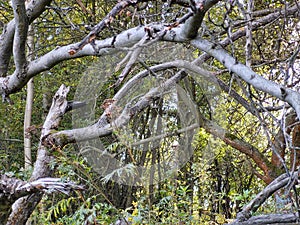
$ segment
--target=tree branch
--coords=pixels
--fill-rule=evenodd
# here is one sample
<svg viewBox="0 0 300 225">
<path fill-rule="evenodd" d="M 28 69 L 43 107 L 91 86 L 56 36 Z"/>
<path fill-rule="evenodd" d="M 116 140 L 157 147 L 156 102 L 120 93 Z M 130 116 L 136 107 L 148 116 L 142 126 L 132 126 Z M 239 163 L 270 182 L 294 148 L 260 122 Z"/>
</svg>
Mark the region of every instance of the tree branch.
<svg viewBox="0 0 300 225">
<path fill-rule="evenodd" d="M 256 225 L 254 224 L 261 225 L 273 225 L 271 224 L 277 225 L 281 225 L 279 224 L 286 225 L 294 225 L 299 224 L 299 215 L 298 217 L 297 213 L 288 213 L 290 214 L 285 213 L 283 214 L 272 214 L 256 216 L 250 218 L 249 220 L 242 222 L 231 223 L 230 225 Z"/>
<path fill-rule="evenodd" d="M 139 2 L 148 1 L 146 0 L 139 1 L 133 0 L 121 0 L 123 1 L 119 1 L 112 9 L 104 18 L 104 19 L 95 26 L 92 30 L 82 41 L 75 45 L 70 48 L 69 53 L 70 55 L 74 55 L 75 54 L 85 46 L 90 43 L 93 42 L 98 35 L 104 28 L 108 27 L 115 17 L 123 10 L 127 7 L 133 5 L 137 4 Z"/>
<path fill-rule="evenodd" d="M 252 22 L 251 27 L 252 25 L 252 31 L 254 31 L 261 27 L 266 25 L 278 19 L 279 18 L 283 17 L 283 15 L 290 16 L 296 14 L 299 10 L 297 6 L 298 5 L 294 5 L 290 7 L 285 9 L 279 10 L 273 13 L 267 15 L 257 20 Z M 231 41 L 235 41 L 242 37 L 246 36 L 246 30 L 244 29 L 238 29 L 236 32 L 232 33 L 232 34 L 230 38 L 226 38 L 222 41 L 219 42 L 219 45 L 223 47 L 227 46 L 227 45 L 231 44 Z M 211 57 L 209 54 L 205 53 L 198 57 L 198 63 L 203 62 L 207 60 Z M 222 33 L 220 34 L 222 35 L 226 33 L 226 32 Z"/>
<path fill-rule="evenodd" d="M 69 143 L 94 139 L 102 136 L 106 136 L 110 134 L 113 130 L 112 126 L 106 122 L 107 123 L 102 122 L 107 120 L 105 112 L 100 118 L 96 124 L 87 127 L 69 130 L 62 131 L 55 133 L 46 138 L 45 140 L 49 146 L 52 143 L 57 146 L 63 146 Z M 161 90 L 163 89 L 158 87 L 152 89 L 133 106 L 130 108 L 124 109 L 122 115 L 113 122 L 114 127 L 117 128 L 122 126 L 128 123 L 129 119 L 135 115 L 150 104 L 153 98 L 158 95 L 165 92 L 167 90 Z M 200 75 L 204 77 L 212 82 L 217 82 L 214 78 L 214 74 L 199 67 L 189 62 L 182 60 L 178 60 L 169 62 L 155 66 L 149 68 L 151 71 L 155 72 L 169 68 L 182 68 L 191 71 Z M 116 102 L 124 97 L 130 88 L 135 85 L 138 81 L 148 75 L 149 75 L 149 70 L 144 70 L 128 81 L 118 92 L 113 98 Z M 165 88 L 171 88 L 177 82 L 185 76 L 180 72 L 171 78 L 167 80 L 163 86 Z M 111 108 L 113 109 L 114 105 L 112 103 Z"/>
<path fill-rule="evenodd" d="M 8 95 L 19 91 L 27 82 L 31 78 L 43 71 L 48 70 L 59 63 L 66 60 L 87 56 L 100 56 L 114 53 L 125 47 L 130 47 L 142 39 L 146 33 L 144 29 L 146 27 L 137 27 L 125 31 L 114 37 L 108 38 L 104 40 L 94 42 L 94 47 L 90 45 L 86 45 L 82 50 L 73 55 L 71 55 L 67 52 L 75 46 L 79 46 L 80 42 L 73 44 L 57 48 L 42 56 L 36 60 L 32 61 L 28 66 L 27 76 L 20 80 L 15 73 L 5 78 L 0 77 L 0 94 Z M 164 32 L 164 35 L 160 39 L 163 41 L 168 41 L 183 42 L 187 40 L 181 36 L 181 27 L 175 27 L 171 29 L 167 28 L 163 25 L 153 25 L 152 27 L 159 32 Z M 254 30 L 282 16 L 282 11 L 276 12 L 260 19 L 252 24 L 252 29 Z M 245 30 L 240 30 L 232 34 L 232 40 L 236 40 L 245 35 Z M 295 6 L 294 6 L 284 11 L 285 15 L 290 15 L 295 14 L 299 9 Z M 0 70 L 1 73 L 1 63 L 6 60 L 1 58 L 8 52 L 7 48 L 5 52 L 0 52 Z M 207 54 L 198 58 L 198 62 L 202 62 L 211 57 Z M 46 2 L 51 2 L 44 0 L 43 3 L 38 6 L 34 5 L 37 9 L 41 10 Z M 219 44 L 224 46 L 229 44 L 229 40 L 227 38 Z M 37 14 L 38 10 L 35 14 L 33 12 L 30 18 L 34 18 Z M 1 39 L 0 37 L 0 46 L 1 48 Z M 9 41 L 9 38 L 4 38 Z"/>
<path fill-rule="evenodd" d="M 67 94 L 70 90 L 66 86 L 62 85 L 56 93 L 53 99 L 52 105 L 46 118 L 45 122 L 43 126 L 39 145 L 37 155 L 37 159 L 35 163 L 33 172 L 30 180 L 34 181 L 40 178 L 47 177 L 51 177 L 54 169 L 50 168 L 50 163 L 53 159 L 53 157 L 49 151 L 46 146 L 43 145 L 43 140 L 51 133 L 53 129 L 57 129 L 58 125 L 68 108 L 68 104 L 66 98 Z M 9 217 L 7 224 L 12 224 L 23 225 L 27 220 L 36 206 L 42 198 L 42 194 L 38 192 L 38 193 L 25 197 L 19 199 L 15 202 L 13 210 Z"/>
<path fill-rule="evenodd" d="M 298 118 L 300 118 L 300 97 L 299 93 L 288 88 L 266 79 L 256 73 L 248 67 L 241 63 L 237 61 L 237 59 L 230 55 L 228 52 L 221 48 L 215 46 L 215 44 L 197 37 L 196 39 L 192 40 L 191 43 L 193 46 L 198 48 L 206 52 L 215 58 L 223 64 L 229 71 L 233 72 L 246 82 L 251 85 L 255 88 L 262 91 L 267 93 L 275 97 L 290 104 L 295 110 L 297 114 Z"/>
<path fill-rule="evenodd" d="M 48 53 L 41 57 L 29 63 L 28 68 L 27 75 L 23 77 L 18 77 L 16 71 L 11 75 L 7 77 L 0 77 L 0 94 L 8 95 L 16 92 L 20 90 L 27 82 L 30 78 L 36 75 L 41 72 L 49 69 L 61 62 L 69 59 L 82 57 L 87 56 L 98 56 L 111 54 L 117 52 L 121 49 L 125 47 L 130 47 L 142 39 L 147 33 L 144 27 L 136 27 L 123 32 L 118 35 L 117 36 L 100 41 L 95 41 L 95 44 L 93 46 L 87 45 L 80 51 L 76 55 L 71 55 L 67 52 L 73 48 L 74 44 L 69 45 L 57 48 Z M 153 25 L 152 29 L 156 32 L 152 35 L 163 35 L 162 40 L 169 41 L 181 42 L 184 40 L 178 35 L 180 28 L 176 27 L 171 30 L 167 28 L 163 25 Z M 75 45 L 76 47 L 80 42 Z"/>
<path fill-rule="evenodd" d="M 274 178 L 275 177 L 270 177 L 269 171 L 271 171 L 271 165 L 269 161 L 265 155 L 263 154 L 256 148 L 250 144 L 237 137 L 218 125 L 212 121 L 207 120 L 204 118 L 202 118 L 202 123 L 201 125 L 206 131 L 214 136 L 219 138 L 227 144 L 245 154 L 253 160 L 256 164 L 264 173 L 264 180 L 266 183 L 270 183 Z"/>
<path fill-rule="evenodd" d="M 15 19 L 13 19 L 7 24 L 3 30 L 3 32 L 0 37 L 0 77 L 2 77 L 6 76 L 7 70 L 8 72 L 9 63 L 12 53 L 13 42 L 14 38 L 15 28 Z M 26 9 L 28 20 L 29 18 L 29 24 L 35 20 L 45 9 L 46 6 L 49 5 L 52 0 L 42 0 L 38 1 L 30 1 L 28 5 L 27 6 L 27 11 Z"/>
<path fill-rule="evenodd" d="M 298 172 L 295 172 L 291 175 L 285 174 L 282 175 L 277 178 L 273 181 L 263 190 L 258 194 L 256 196 L 250 203 L 245 206 L 241 212 L 239 212 L 237 216 L 237 220 L 233 223 L 231 224 L 241 224 L 241 222 L 246 221 L 251 217 L 251 216 L 270 196 L 281 188 L 287 185 L 290 181 L 292 176 L 292 179 L 296 179 L 297 180 L 299 175 Z M 285 221 L 283 222 L 287 222 L 289 221 Z"/>
<path fill-rule="evenodd" d="M 261 153 L 255 147 L 232 135 L 217 125 L 202 118 L 203 123 L 202 126 L 210 133 L 219 138 L 234 148 L 244 153 L 254 160 L 259 167 L 264 171 L 266 183 L 270 183 L 274 178 L 269 176 L 270 167 L 271 165 L 267 158 Z M 72 142 L 94 139 L 102 136 L 106 136 L 112 133 L 113 128 L 109 123 L 103 124 L 102 121 L 107 121 L 104 113 L 97 123 L 88 127 L 62 131 L 50 135 L 45 141 L 49 144 L 53 144 L 61 147 Z M 150 101 L 159 93 L 158 90 L 163 91 L 157 88 L 151 90 L 133 106 L 123 110 L 123 112 L 113 123 L 114 129 L 123 126 L 135 115 L 150 104 Z M 192 71 L 195 73 L 200 74 L 213 82 L 216 82 L 213 74 L 198 67 L 188 62 L 181 60 L 174 61 L 151 67 L 149 68 L 154 72 L 155 72 L 169 68 L 183 68 L 188 71 Z M 139 73 L 126 83 L 113 98 L 116 102 L 120 99 L 122 99 L 129 89 L 135 85 L 141 79 L 148 75 L 149 71 L 146 70 Z M 179 75 L 170 79 L 163 86 L 169 88 L 173 85 L 169 82 L 173 79 L 177 80 L 183 78 Z M 113 110 L 114 105 L 112 105 L 110 110 Z"/>
<path fill-rule="evenodd" d="M 189 18 L 183 26 L 183 28 L 181 34 L 184 37 L 188 39 L 192 39 L 196 37 L 198 33 L 198 31 L 202 24 L 202 22 L 206 12 L 213 6 L 219 2 L 221 0 L 210 0 L 206 1 L 198 0 L 193 0 L 189 1 L 194 3 L 192 6 L 192 7 L 194 14 L 191 18 Z"/>
<path fill-rule="evenodd" d="M 14 32 L 15 28 L 14 24 L 14 20 L 12 20 L 4 27 L 2 35 L 0 37 L 0 77 L 3 77 L 7 75 L 10 60 L 12 53 L 12 49 L 14 37 Z"/>
<path fill-rule="evenodd" d="M 43 178 L 30 182 L 26 182 L 19 179 L 13 178 L 8 177 L 3 174 L 0 179 L 0 206 L 1 210 L 0 213 L 0 223 L 4 225 L 7 221 L 10 214 L 12 210 L 12 206 L 15 201 L 21 197 L 36 193 L 40 193 L 47 192 L 45 193 L 60 192 L 68 195 L 72 190 L 84 190 L 83 186 L 74 184 L 73 182 L 62 182 L 60 178 Z"/>
<path fill-rule="evenodd" d="M 13 44 L 13 56 L 16 68 L 16 73 L 20 76 L 26 76 L 26 66 L 27 68 L 26 61 L 26 44 L 28 29 L 28 18 L 26 14 L 25 4 L 25 0 L 12 0 L 12 4 L 14 12 L 15 24 L 15 32 Z"/>
</svg>

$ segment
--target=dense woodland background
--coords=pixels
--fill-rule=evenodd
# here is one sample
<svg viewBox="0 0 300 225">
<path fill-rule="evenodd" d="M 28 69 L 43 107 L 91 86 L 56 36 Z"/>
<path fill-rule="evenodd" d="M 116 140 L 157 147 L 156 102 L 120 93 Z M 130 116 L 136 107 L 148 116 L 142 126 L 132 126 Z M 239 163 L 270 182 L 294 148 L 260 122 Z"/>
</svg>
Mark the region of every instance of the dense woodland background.
<svg viewBox="0 0 300 225">
<path fill-rule="evenodd" d="M 245 0 L 222 1 L 214 0 L 166 0 L 162 1 L 134 0 L 71 0 L 13 0 L 0 2 L 0 91 L 3 101 L 0 105 L 0 224 L 55 224 L 222 224 L 226 223 L 247 224 L 286 223 L 299 221 L 298 170 L 300 163 L 300 127 L 299 123 L 300 109 L 299 83 L 300 79 L 300 2 L 293 0 L 267 0 L 263 1 Z"/>
</svg>

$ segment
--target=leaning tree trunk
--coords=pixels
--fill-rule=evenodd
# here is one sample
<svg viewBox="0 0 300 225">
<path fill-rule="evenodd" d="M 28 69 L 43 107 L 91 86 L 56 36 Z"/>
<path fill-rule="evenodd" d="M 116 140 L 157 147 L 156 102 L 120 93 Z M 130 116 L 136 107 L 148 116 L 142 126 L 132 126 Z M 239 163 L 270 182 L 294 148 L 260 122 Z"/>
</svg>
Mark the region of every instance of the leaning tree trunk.
<svg viewBox="0 0 300 225">
<path fill-rule="evenodd" d="M 35 163 L 33 173 L 30 179 L 32 181 L 45 177 L 51 177 L 54 170 L 50 168 L 49 164 L 53 158 L 50 151 L 55 149 L 43 142 L 46 136 L 48 136 L 53 129 L 56 129 L 58 126 L 62 116 L 68 109 L 68 104 L 66 98 L 69 88 L 62 85 L 54 96 L 52 104 L 50 110 L 43 126 L 41 135 L 40 142 L 37 154 L 37 159 Z M 42 197 L 42 193 L 38 192 L 28 196 L 18 199 L 15 203 L 12 211 L 8 219 L 7 225 L 24 225 L 39 202 Z"/>
</svg>

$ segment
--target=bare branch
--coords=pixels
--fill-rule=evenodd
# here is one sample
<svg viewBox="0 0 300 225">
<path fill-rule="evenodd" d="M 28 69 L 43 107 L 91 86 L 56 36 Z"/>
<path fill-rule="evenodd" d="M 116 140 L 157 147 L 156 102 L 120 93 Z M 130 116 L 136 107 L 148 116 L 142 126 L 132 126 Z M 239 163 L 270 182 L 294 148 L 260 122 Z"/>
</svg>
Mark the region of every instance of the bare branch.
<svg viewBox="0 0 300 225">
<path fill-rule="evenodd" d="M 119 75 L 118 80 L 115 85 L 115 86 L 119 86 L 127 75 L 128 75 L 133 66 L 137 60 L 137 59 L 143 48 L 140 45 L 144 43 L 146 41 L 145 38 L 143 39 L 133 46 L 134 49 L 128 53 L 124 59 L 125 60 L 129 59 L 128 60 L 128 61 L 124 69 L 123 69 L 121 74 Z M 116 69 L 117 71 L 119 66 L 120 67 L 123 62 L 123 61 L 118 64 Z"/>
<path fill-rule="evenodd" d="M 119 2 L 113 7 L 113 8 L 105 17 L 102 21 L 98 23 L 86 37 L 79 43 L 73 46 L 72 47 L 69 51 L 70 56 L 71 55 L 74 55 L 86 45 L 94 41 L 95 39 L 98 35 L 104 28 L 108 27 L 118 13 L 119 13 L 124 9 L 129 6 L 134 5 L 142 1 L 130 0 L 123 0 Z"/>
<path fill-rule="evenodd" d="M 246 21 L 248 22 L 247 26 L 245 27 L 246 31 L 246 44 L 245 48 L 246 52 L 246 66 L 251 67 L 252 63 L 252 53 L 253 45 L 252 28 L 252 15 L 254 7 L 254 2 L 253 0 L 249 0 L 247 4 L 247 11 L 245 14 Z"/>
<path fill-rule="evenodd" d="M 106 114 L 103 114 L 97 123 L 88 127 L 62 131 L 55 133 L 51 135 L 45 140 L 49 146 L 51 143 L 57 146 L 63 146 L 69 143 L 77 141 L 81 141 L 93 139 L 103 136 L 109 135 L 113 130 L 112 126 L 109 124 L 101 122 L 106 120 Z M 123 126 L 135 115 L 150 104 L 153 98 L 158 95 L 167 91 L 162 88 L 157 87 L 152 89 L 133 106 L 123 110 L 123 113 L 113 122 L 115 128 Z M 214 74 L 199 67 L 189 62 L 181 60 L 177 60 L 175 61 L 169 62 L 155 66 L 149 68 L 155 72 L 169 68 L 182 68 L 200 75 L 204 77 L 212 82 L 217 82 L 214 77 Z M 134 77 L 125 84 L 114 97 L 113 99 L 117 101 L 123 97 L 128 91 L 133 86 L 141 79 L 148 75 L 150 71 L 146 70 L 141 72 Z M 167 80 L 163 86 L 166 89 L 173 87 L 175 84 L 186 75 L 180 72 L 171 78 Z M 110 107 L 114 107 L 113 103 Z"/>
<path fill-rule="evenodd" d="M 7 70 L 8 72 L 9 62 L 11 57 L 12 51 L 13 42 L 14 38 L 14 31 L 15 29 L 14 24 L 14 20 L 10 22 L 9 22 L 6 27 L 4 27 L 2 35 L 0 37 L 0 77 L 2 77 L 6 76 Z"/>
<path fill-rule="evenodd" d="M 299 93 L 288 88 L 266 79 L 256 73 L 248 67 L 237 61 L 237 59 L 230 55 L 228 52 L 221 48 L 216 48 L 215 44 L 208 41 L 198 38 L 191 41 L 192 45 L 206 52 L 215 58 L 219 61 L 226 67 L 227 67 L 229 71 L 236 73 L 239 77 L 257 89 L 265 92 L 277 98 L 290 104 L 295 110 L 297 114 L 298 118 L 300 118 L 300 97 Z"/>
<path fill-rule="evenodd" d="M 67 195 L 73 190 L 84 190 L 84 188 L 82 185 L 78 185 L 73 182 L 64 182 L 59 178 L 55 178 L 48 177 L 44 178 L 41 178 L 37 180 L 30 182 L 27 183 L 21 186 L 16 189 L 17 192 L 30 192 L 31 190 L 35 192 L 38 191 L 43 191 L 49 193 L 56 192 L 60 192 Z"/>
<path fill-rule="evenodd" d="M 256 116 L 257 109 L 253 107 L 253 106 L 249 104 L 247 100 L 245 99 L 234 90 L 232 89 L 222 81 L 223 80 L 218 79 L 218 83 L 222 90 L 224 90 L 228 95 L 232 97 L 240 104 L 249 112 L 255 116 Z"/>
<path fill-rule="evenodd" d="M 299 215 L 298 217 L 297 213 L 285 213 L 283 214 L 272 214 L 256 216 L 252 217 L 248 220 L 243 222 L 240 222 L 230 223 L 230 225 L 255 225 L 253 224 L 262 225 L 273 225 L 271 224 L 277 225 L 281 225 L 279 224 L 286 225 L 294 225 L 299 223 Z"/>
<path fill-rule="evenodd" d="M 62 182 L 60 178 L 43 178 L 30 182 L 23 181 L 19 179 L 13 178 L 8 177 L 2 174 L 0 181 L 0 201 L 1 205 L 0 220 L 3 225 L 7 220 L 12 210 L 12 206 L 15 201 L 20 198 L 24 196 L 36 193 L 40 193 L 45 192 L 49 193 L 56 192 L 60 192 L 65 194 L 69 194 L 73 190 L 84 190 L 83 186 L 76 184 L 72 182 Z"/>
<path fill-rule="evenodd" d="M 9 63 L 12 53 L 13 42 L 14 38 L 15 28 L 15 20 L 13 19 L 7 24 L 3 30 L 3 32 L 0 37 L 0 77 L 2 77 L 6 76 L 7 70 L 8 72 Z M 26 13 L 30 24 L 35 19 L 44 11 L 46 6 L 49 5 L 52 0 L 41 0 L 39 1 L 32 1 L 27 5 L 27 9 Z"/>
<path fill-rule="evenodd" d="M 297 6 L 298 5 L 294 5 L 290 7 L 285 9 L 279 10 L 273 13 L 267 15 L 259 19 L 258 19 L 251 24 L 252 28 L 252 31 L 254 31 L 261 27 L 262 27 L 274 21 L 279 18 L 282 18 L 283 15 L 289 16 L 294 15 L 296 16 L 296 14 L 299 10 Z M 224 47 L 232 43 L 231 42 L 231 41 L 235 41 L 242 37 L 246 36 L 246 29 L 240 29 L 233 33 L 232 34 L 230 38 L 226 38 L 222 41 L 218 43 L 220 46 Z M 208 60 L 211 56 L 208 54 L 202 54 L 199 58 L 198 56 L 198 61 L 201 62 Z"/>
<path fill-rule="evenodd" d="M 241 222 L 248 220 L 251 216 L 270 196 L 281 188 L 285 186 L 290 182 L 291 178 L 291 176 L 287 174 L 283 174 L 270 183 L 267 187 L 258 194 L 256 196 L 250 203 L 246 205 L 240 213 L 238 213 L 236 222 L 232 223 L 235 224 L 241 224 Z M 299 175 L 298 172 L 296 172 L 292 174 L 292 179 L 296 179 L 297 180 Z"/>
<path fill-rule="evenodd" d="M 144 29 L 146 27 L 137 27 L 125 31 L 114 37 L 99 41 L 95 41 L 94 47 L 87 45 L 75 55 L 71 55 L 67 52 L 75 46 L 79 46 L 80 42 L 74 44 L 56 48 L 38 59 L 31 62 L 28 66 L 27 76 L 20 80 L 15 73 L 5 78 L 0 78 L 0 93 L 7 95 L 19 91 L 31 77 L 35 76 L 41 72 L 49 69 L 61 62 L 67 60 L 80 57 L 97 55 L 98 56 L 110 54 L 117 52 L 119 48 L 130 47 L 142 39 L 146 33 Z M 163 25 L 156 25 L 152 27 L 159 32 L 165 31 L 160 40 L 180 42 L 186 41 L 180 33 L 182 28 L 178 27 L 170 28 Z M 260 19 L 252 24 L 252 29 L 254 30 L 282 16 L 282 12 L 276 12 Z M 232 34 L 232 40 L 236 40 L 246 35 L 244 29 Z M 293 6 L 285 10 L 285 15 L 294 15 L 298 10 L 297 6 Z M 198 62 L 207 60 L 210 56 L 207 54 L 198 58 Z M 219 43 L 224 46 L 231 42 L 227 39 Z M 0 70 L 1 68 L 1 62 L 5 62 L 1 60 L 1 56 L 3 56 L 0 51 Z M 1 45 L 1 37 L 0 39 L 0 47 Z"/>
</svg>

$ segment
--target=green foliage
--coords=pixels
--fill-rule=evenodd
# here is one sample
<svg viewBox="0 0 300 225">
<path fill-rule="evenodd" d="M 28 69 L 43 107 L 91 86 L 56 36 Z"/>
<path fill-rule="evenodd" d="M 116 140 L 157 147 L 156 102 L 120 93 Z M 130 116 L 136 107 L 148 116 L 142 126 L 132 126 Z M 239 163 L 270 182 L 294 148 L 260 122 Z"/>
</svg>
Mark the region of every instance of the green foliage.
<svg viewBox="0 0 300 225">
<path fill-rule="evenodd" d="M 240 194 L 235 197 L 235 201 L 237 201 L 239 205 L 238 206 L 238 207 L 242 207 L 247 203 L 254 197 L 256 196 L 252 193 L 252 195 L 250 190 L 244 190 L 242 194 Z"/>
<path fill-rule="evenodd" d="M 80 196 L 76 197 L 70 197 L 66 199 L 63 199 L 53 205 L 46 211 L 41 214 L 33 215 L 32 220 L 37 222 L 37 224 L 42 223 L 48 225 L 77 225 L 98 223 L 99 224 L 109 224 L 113 222 L 118 218 L 116 212 L 118 212 L 116 209 L 109 205 L 104 203 L 94 202 L 98 198 L 95 196 L 89 198 L 82 202 Z M 47 199 L 42 200 L 47 202 Z"/>
</svg>

